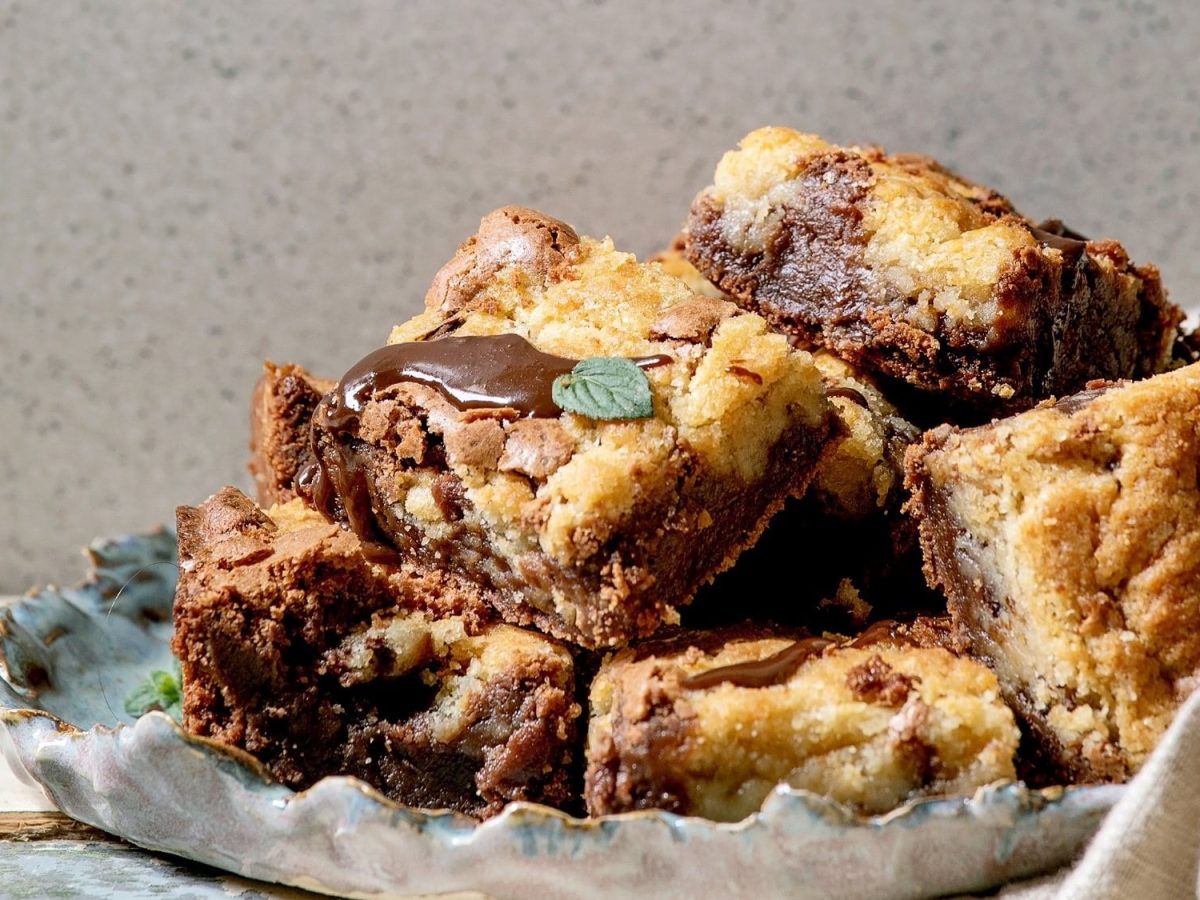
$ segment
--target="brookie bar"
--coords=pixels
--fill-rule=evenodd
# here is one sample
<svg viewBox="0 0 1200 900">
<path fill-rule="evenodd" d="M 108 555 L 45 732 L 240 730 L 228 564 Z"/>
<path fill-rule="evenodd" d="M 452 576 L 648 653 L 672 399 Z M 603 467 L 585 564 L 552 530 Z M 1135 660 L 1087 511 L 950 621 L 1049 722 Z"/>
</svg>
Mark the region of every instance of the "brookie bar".
<svg viewBox="0 0 1200 900">
<path fill-rule="evenodd" d="M 930 583 L 945 590 L 959 638 L 995 670 L 1008 699 L 1023 720 L 1033 751 L 1026 777 L 1046 784 L 1124 780 L 1141 766 L 1200 676 L 1200 363 L 1141 382 L 1104 385 L 987 426 L 963 430 L 945 426 L 926 433 L 922 444 L 909 451 L 907 468 Z"/>
<path fill-rule="evenodd" d="M 700 592 L 694 608 L 684 612 L 684 625 L 704 627 L 758 618 L 778 623 L 839 630 L 857 624 L 875 611 L 890 614 L 930 609 L 939 605 L 922 582 L 914 521 L 902 513 L 904 452 L 921 434 L 888 397 L 878 380 L 821 349 L 811 356 L 821 374 L 843 437 L 823 458 L 803 499 L 790 501 L 736 566 Z M 650 260 L 686 283 L 695 293 L 728 299 L 682 255 L 681 240 Z M 804 559 L 804 578 L 794 578 L 796 559 Z"/>
<path fill-rule="evenodd" d="M 1131 264 L 1123 247 L 1114 240 L 1088 240 L 1053 221 L 1035 227 L 996 192 L 962 179 L 925 157 L 907 154 L 888 155 L 878 148 L 841 148 L 783 127 L 754 131 L 720 161 L 713 184 L 695 199 L 687 228 L 687 255 L 702 273 L 743 306 L 760 313 L 802 346 L 822 346 L 863 369 L 902 381 L 919 390 L 934 419 L 977 420 L 1030 407 L 1042 399 L 1080 390 L 1090 379 L 1144 377 L 1167 368 L 1183 313 L 1167 301 L 1156 268 Z"/>
<path fill-rule="evenodd" d="M 590 815 L 654 808 L 734 822 L 757 810 L 771 790 L 781 781 L 828 796 L 869 814 L 886 812 L 910 798 L 942 793 L 965 793 L 995 780 L 1013 777 L 1018 731 L 991 672 L 981 664 L 955 656 L 938 645 L 942 629 L 939 623 L 920 620 L 909 627 L 880 622 L 854 640 L 814 637 L 753 626 L 705 632 L 686 632 L 619 651 L 603 664 L 591 687 L 585 796 Z"/>
<path fill-rule="evenodd" d="M 298 476 L 297 489 L 312 505 L 367 540 L 432 568 L 447 567 L 469 581 L 513 624 L 529 624 L 586 646 L 618 646 L 678 619 L 676 609 L 750 545 L 787 498 L 802 494 L 831 437 L 831 416 L 818 369 L 761 318 L 720 299 L 694 294 L 683 282 L 539 213 L 511 206 L 492 213 L 435 278 L 423 314 L 394 330 L 389 344 L 352 368 L 312 417 L 314 463 Z M 554 381 L 588 358 L 625 358 L 642 370 L 649 392 L 646 414 L 620 421 L 564 411 L 554 396 Z"/>
<path fill-rule="evenodd" d="M 480 817 L 495 814 L 511 799 L 570 806 L 575 795 L 577 717 L 574 659 L 559 643 L 534 632 L 489 622 L 492 612 L 451 575 L 388 566 L 367 560 L 357 537 L 293 501 L 266 514 L 235 488 L 226 488 L 197 507 L 179 508 L 180 577 L 175 606 L 174 648 L 183 668 L 184 726 L 190 731 L 254 753 L 277 780 L 301 790 L 327 775 L 354 775 L 401 803 L 426 808 L 449 808 Z"/>
</svg>

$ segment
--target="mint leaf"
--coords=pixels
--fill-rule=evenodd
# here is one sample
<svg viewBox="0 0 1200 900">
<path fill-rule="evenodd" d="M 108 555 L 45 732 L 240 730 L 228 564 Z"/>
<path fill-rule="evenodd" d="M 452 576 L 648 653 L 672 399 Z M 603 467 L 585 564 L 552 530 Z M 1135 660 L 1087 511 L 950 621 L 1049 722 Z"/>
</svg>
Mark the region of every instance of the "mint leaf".
<svg viewBox="0 0 1200 900">
<path fill-rule="evenodd" d="M 161 710 L 180 722 L 182 718 L 182 677 L 180 663 L 176 661 L 173 672 L 158 670 L 153 671 L 131 691 L 125 701 L 124 707 L 127 714 L 134 717 L 139 717 L 152 710 Z"/>
<path fill-rule="evenodd" d="M 652 396 L 648 379 L 642 369 L 629 359 L 613 357 L 595 357 L 580 361 L 570 372 L 555 379 L 552 386 L 552 400 L 563 410 L 602 420 L 619 420 L 645 418 L 653 415 Z"/>
</svg>

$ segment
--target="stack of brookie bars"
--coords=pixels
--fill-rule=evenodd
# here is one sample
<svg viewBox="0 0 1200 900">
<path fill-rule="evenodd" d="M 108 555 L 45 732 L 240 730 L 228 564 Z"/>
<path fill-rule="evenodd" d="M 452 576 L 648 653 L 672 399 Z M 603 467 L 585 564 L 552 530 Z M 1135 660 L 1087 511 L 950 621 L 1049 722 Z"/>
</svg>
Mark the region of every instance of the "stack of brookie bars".
<svg viewBox="0 0 1200 900">
<path fill-rule="evenodd" d="M 402 803 L 489 817 L 516 799 L 597 815 L 650 807 L 732 821 L 751 813 L 782 780 L 875 814 L 922 795 L 961 793 L 1014 776 L 1035 784 L 1123 781 L 1139 769 L 1197 679 L 1200 656 L 1200 365 L 1152 266 L 1134 266 L 1116 240 L 1089 240 L 1054 221 L 1034 226 L 997 193 L 959 178 L 925 157 L 839 147 L 784 128 L 756 130 L 722 160 L 672 248 L 646 264 L 539 212 L 511 206 L 492 212 L 433 280 L 424 309 L 336 382 L 268 363 L 252 405 L 255 502 L 232 487 L 177 515 L 181 562 L 174 647 L 182 661 L 186 729 L 250 751 L 281 782 L 300 789 L 329 774 L 355 775 Z"/>
</svg>

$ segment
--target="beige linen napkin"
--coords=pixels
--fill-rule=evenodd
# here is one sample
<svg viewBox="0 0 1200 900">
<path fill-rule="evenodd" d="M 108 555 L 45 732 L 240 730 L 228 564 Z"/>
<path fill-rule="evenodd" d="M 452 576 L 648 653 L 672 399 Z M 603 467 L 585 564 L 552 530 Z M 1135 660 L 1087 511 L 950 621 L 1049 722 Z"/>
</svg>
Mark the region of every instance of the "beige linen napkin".
<svg viewBox="0 0 1200 900">
<path fill-rule="evenodd" d="M 1010 886 L 997 895 L 1005 900 L 1167 900 L 1200 897 L 1200 691 L 1192 696 L 1177 716 L 1175 722 L 1142 771 L 1130 783 L 1126 793 L 1108 816 L 1080 861 L 1071 868 L 1046 878 Z"/>
</svg>

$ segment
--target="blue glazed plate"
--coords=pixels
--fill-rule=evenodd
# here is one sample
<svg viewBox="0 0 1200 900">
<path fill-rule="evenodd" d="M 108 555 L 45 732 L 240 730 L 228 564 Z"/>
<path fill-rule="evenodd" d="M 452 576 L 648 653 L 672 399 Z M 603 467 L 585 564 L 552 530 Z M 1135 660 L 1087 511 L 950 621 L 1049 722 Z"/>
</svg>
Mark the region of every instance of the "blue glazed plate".
<svg viewBox="0 0 1200 900">
<path fill-rule="evenodd" d="M 87 550 L 94 572 L 80 587 L 42 589 L 0 609 L 0 746 L 16 770 L 41 785 L 66 814 L 136 843 L 248 876 L 334 894 L 373 897 L 479 890 L 497 897 L 726 896 L 914 897 L 978 890 L 1055 868 L 1077 855 L 1121 793 L 1120 786 L 1031 791 L 1013 782 L 986 787 L 972 797 L 925 799 L 879 817 L 862 817 L 822 797 L 781 784 L 759 812 L 736 825 L 649 811 L 582 821 L 536 804 L 516 803 L 482 825 L 452 812 L 418 810 L 395 804 L 354 778 L 328 778 L 300 793 L 277 784 L 246 754 L 188 734 L 162 712 L 131 720 L 123 710 L 123 699 L 148 670 L 169 667 L 170 614 L 177 572 L 174 535 L 161 532 L 96 542 Z"/>
</svg>

